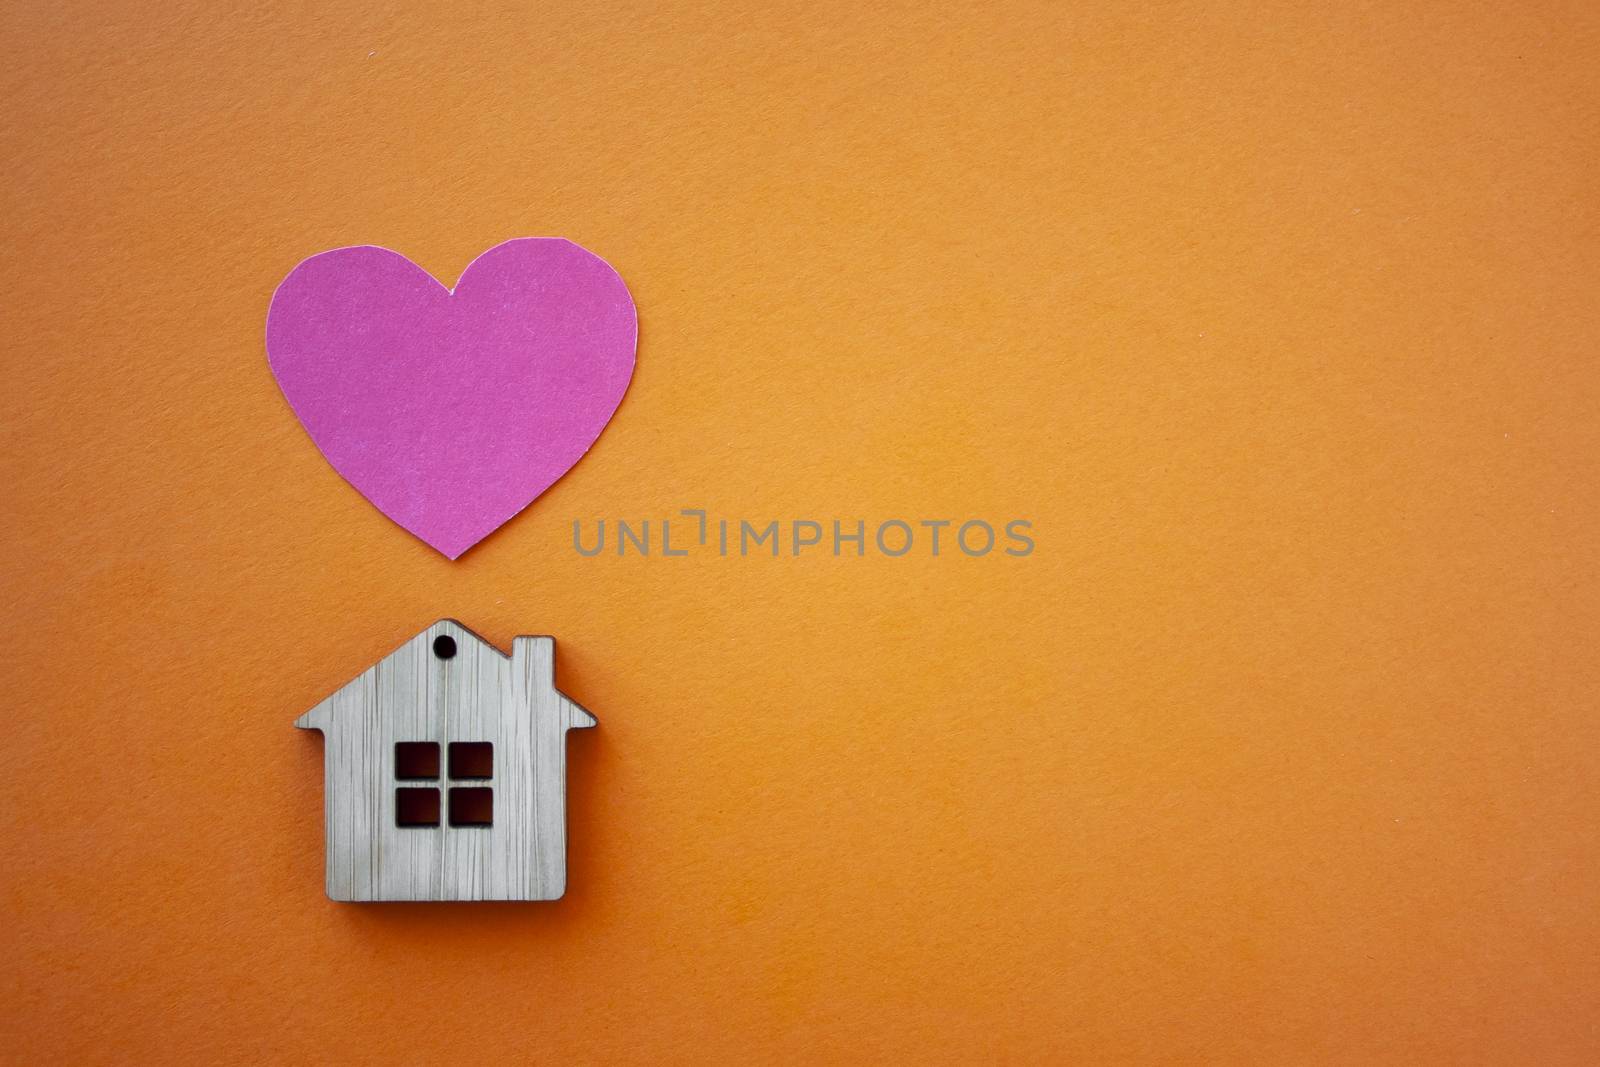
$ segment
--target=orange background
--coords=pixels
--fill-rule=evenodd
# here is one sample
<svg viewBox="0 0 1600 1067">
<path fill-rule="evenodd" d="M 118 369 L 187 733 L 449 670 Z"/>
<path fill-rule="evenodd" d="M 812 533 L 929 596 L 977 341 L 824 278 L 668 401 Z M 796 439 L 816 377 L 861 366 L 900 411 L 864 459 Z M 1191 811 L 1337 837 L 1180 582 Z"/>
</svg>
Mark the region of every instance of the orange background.
<svg viewBox="0 0 1600 1067">
<path fill-rule="evenodd" d="M 5 606 L 0 1055 L 10 1062 L 630 1062 L 1317 1061 L 1594 1063 L 1600 1056 L 1600 799 L 1597 305 L 1600 13 L 1593 3 L 1101 4 L 547 5 L 487 14 L 450 4 L 53 4 L 5 7 L 1 521 Z M 269 375 L 261 338 L 272 288 L 305 255 L 357 242 L 399 249 L 449 284 L 478 251 L 518 235 L 567 235 L 617 266 L 642 313 L 638 374 L 591 456 L 521 516 L 453 565 L 389 522 L 335 476 L 296 423 Z M 559 636 L 558 681 L 602 720 L 571 743 L 571 890 L 559 905 L 343 906 L 322 896 L 321 738 L 290 729 L 292 718 L 424 625 L 450 614 L 503 645 L 522 631 Z M 1034 520 L 1032 557 L 582 559 L 571 550 L 572 520 L 660 518 L 697 505 L 731 518 Z"/>
</svg>

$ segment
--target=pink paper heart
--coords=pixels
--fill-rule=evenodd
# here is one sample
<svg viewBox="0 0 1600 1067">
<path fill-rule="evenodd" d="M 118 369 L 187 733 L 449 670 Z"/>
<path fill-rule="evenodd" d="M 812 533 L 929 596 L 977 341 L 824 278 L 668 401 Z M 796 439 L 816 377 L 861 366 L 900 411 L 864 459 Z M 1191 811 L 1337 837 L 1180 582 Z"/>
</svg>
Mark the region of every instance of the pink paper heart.
<svg viewBox="0 0 1600 1067">
<path fill-rule="evenodd" d="M 267 319 L 267 352 L 272 372 L 296 415 L 332 466 L 387 516 L 453 560 L 515 515 L 570 469 L 593 444 L 619 405 L 633 372 L 637 334 L 636 310 L 624 282 L 607 263 L 572 242 L 557 238 L 528 238 L 503 242 L 474 259 L 451 291 L 401 254 L 373 246 L 340 248 L 311 257 L 292 270 L 274 293 Z"/>
</svg>

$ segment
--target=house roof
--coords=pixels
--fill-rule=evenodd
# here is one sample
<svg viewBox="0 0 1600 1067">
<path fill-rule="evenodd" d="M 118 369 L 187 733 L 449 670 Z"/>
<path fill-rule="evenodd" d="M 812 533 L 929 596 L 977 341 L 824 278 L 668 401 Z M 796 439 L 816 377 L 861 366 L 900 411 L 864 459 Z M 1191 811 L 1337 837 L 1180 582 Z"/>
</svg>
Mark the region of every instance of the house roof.
<svg viewBox="0 0 1600 1067">
<path fill-rule="evenodd" d="M 423 629 L 391 650 L 297 719 L 294 724 L 299 729 L 323 729 L 327 724 L 326 716 L 331 714 L 330 703 L 333 697 L 359 682 L 377 666 L 420 640 L 448 638 L 459 644 L 465 641 L 489 651 L 504 660 L 511 660 L 514 655 L 503 651 L 485 638 L 455 619 L 444 618 Z M 582 728 L 598 725 L 593 715 L 558 690 L 558 694 L 567 707 L 568 726 L 572 728 Z M 513 654 L 519 641 L 530 639 L 534 635 L 514 639 Z M 555 638 L 545 637 L 553 644 Z M 451 655 L 459 655 L 459 650 Z"/>
</svg>

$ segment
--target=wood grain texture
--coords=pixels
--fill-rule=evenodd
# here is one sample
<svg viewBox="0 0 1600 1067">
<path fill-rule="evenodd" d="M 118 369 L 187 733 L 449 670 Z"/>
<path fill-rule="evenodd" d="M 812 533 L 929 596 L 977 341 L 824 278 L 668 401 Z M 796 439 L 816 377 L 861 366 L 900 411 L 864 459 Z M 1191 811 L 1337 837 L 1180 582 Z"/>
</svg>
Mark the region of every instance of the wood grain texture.
<svg viewBox="0 0 1600 1067">
<path fill-rule="evenodd" d="M 295 726 L 322 731 L 325 737 L 326 892 L 338 901 L 554 900 L 564 895 L 566 880 L 566 730 L 597 725 L 592 715 L 553 686 L 554 640 L 550 637 L 516 637 L 509 657 L 454 620 L 441 619 L 300 717 Z M 491 826 L 451 826 L 449 789 L 486 786 L 494 791 Z M 402 826 L 397 823 L 396 788 L 440 789 L 441 816 L 436 826 Z M 396 743 L 433 742 L 441 747 L 438 779 L 405 781 L 396 776 Z M 451 742 L 491 742 L 494 770 L 489 780 L 451 779 L 448 754 Z M 435 640 L 442 637 L 455 641 L 455 653 L 447 658 L 435 653 Z"/>
</svg>

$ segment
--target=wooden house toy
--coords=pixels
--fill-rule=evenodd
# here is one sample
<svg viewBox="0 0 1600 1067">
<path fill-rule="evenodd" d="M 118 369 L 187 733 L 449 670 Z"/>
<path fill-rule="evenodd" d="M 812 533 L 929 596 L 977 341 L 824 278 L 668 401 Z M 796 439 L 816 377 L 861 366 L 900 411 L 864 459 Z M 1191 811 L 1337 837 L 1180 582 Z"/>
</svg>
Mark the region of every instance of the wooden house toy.
<svg viewBox="0 0 1600 1067">
<path fill-rule="evenodd" d="M 516 636 L 509 656 L 452 619 L 431 625 L 299 718 L 294 726 L 323 732 L 325 739 L 326 892 L 336 901 L 557 900 L 566 886 L 566 731 L 596 726 L 596 718 L 554 687 L 554 639 L 546 636 Z"/>
</svg>

